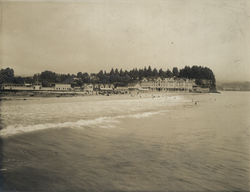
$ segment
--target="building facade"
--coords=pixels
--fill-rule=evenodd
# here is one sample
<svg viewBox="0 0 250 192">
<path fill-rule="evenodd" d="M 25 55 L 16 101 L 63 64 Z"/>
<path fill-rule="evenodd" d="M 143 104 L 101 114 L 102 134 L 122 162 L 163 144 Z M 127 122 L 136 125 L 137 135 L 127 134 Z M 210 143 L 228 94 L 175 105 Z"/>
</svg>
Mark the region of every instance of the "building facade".
<svg viewBox="0 0 250 192">
<path fill-rule="evenodd" d="M 70 91 L 71 89 L 71 84 L 55 84 L 54 90 L 59 91 Z"/>
<path fill-rule="evenodd" d="M 93 84 L 84 84 L 83 89 L 84 92 L 88 94 L 93 94 L 94 87 Z"/>
<path fill-rule="evenodd" d="M 112 92 L 114 89 L 114 85 L 112 84 L 95 84 L 94 86 L 94 90 L 98 92 L 98 91 L 101 92 L 99 91 L 104 92 Z"/>
<path fill-rule="evenodd" d="M 128 91 L 128 87 L 119 87 L 119 86 L 115 88 L 115 92 L 118 93 L 124 94 L 128 93 L 129 89 Z"/>
<path fill-rule="evenodd" d="M 37 85 L 25 84 L 3 84 L 1 87 L 2 90 L 11 91 L 28 91 L 37 90 L 41 90 L 41 85 Z"/>
<path fill-rule="evenodd" d="M 181 79 L 167 78 L 163 79 L 159 78 L 155 79 L 150 79 L 144 78 L 140 83 L 141 87 L 144 89 L 148 89 L 154 91 L 180 91 L 189 92 L 193 91 L 193 87 L 195 84 L 195 80 L 187 79 Z"/>
</svg>

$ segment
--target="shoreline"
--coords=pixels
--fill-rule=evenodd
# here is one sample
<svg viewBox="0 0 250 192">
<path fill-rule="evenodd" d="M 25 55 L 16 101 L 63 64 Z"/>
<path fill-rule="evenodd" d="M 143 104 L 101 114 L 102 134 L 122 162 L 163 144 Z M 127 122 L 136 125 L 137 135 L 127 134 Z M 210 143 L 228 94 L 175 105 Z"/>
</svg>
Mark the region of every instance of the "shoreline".
<svg viewBox="0 0 250 192">
<path fill-rule="evenodd" d="M 112 93 L 108 94 L 97 94 L 99 93 L 88 94 L 81 92 L 61 92 L 41 91 L 19 91 L 15 92 L 3 91 L 5 92 L 0 92 L 0 101 L 3 100 L 26 100 L 34 98 L 56 98 L 79 97 L 98 97 L 96 96 L 103 97 L 113 96 L 121 97 L 125 97 L 138 98 L 136 97 L 143 98 L 155 98 L 165 96 L 187 95 L 191 95 L 206 94 L 204 93 L 184 92 L 166 92 L 152 91 L 144 93 L 140 93 L 134 92 L 123 94 L 116 94 Z"/>
</svg>

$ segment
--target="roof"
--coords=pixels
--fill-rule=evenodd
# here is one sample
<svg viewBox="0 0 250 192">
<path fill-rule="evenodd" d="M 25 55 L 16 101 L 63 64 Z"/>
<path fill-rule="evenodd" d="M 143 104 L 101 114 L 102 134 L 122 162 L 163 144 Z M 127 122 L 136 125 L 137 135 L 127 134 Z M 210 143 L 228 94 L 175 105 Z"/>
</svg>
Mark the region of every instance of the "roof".
<svg viewBox="0 0 250 192">
<path fill-rule="evenodd" d="M 105 91 L 110 91 L 114 89 L 110 88 L 100 88 L 100 90 Z"/>
</svg>

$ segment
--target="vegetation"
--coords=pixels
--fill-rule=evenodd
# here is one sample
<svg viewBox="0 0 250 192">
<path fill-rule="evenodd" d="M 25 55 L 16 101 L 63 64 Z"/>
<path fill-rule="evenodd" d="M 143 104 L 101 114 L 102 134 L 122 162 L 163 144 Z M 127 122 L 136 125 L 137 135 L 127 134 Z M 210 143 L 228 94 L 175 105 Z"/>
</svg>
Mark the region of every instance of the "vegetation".
<svg viewBox="0 0 250 192">
<path fill-rule="evenodd" d="M 0 84 L 5 83 L 13 83 L 14 81 L 14 70 L 9 68 L 5 68 L 7 69 L 1 69 L 0 72 Z"/>
<path fill-rule="evenodd" d="M 198 85 L 205 86 L 204 80 L 208 80 L 210 87 L 215 89 L 215 78 L 212 70 L 206 67 L 198 66 L 193 66 L 191 67 L 187 66 L 179 70 L 176 66 L 171 70 L 167 69 L 166 71 L 162 69 L 158 70 L 156 68 L 152 69 L 149 65 L 149 67 L 140 69 L 135 68 L 129 71 L 121 69 L 120 70 L 112 68 L 110 72 L 108 72 L 101 70 L 100 72 L 88 74 L 88 73 L 79 72 L 75 75 L 76 74 L 58 74 L 54 72 L 48 71 L 41 72 L 40 74 L 36 74 L 32 77 L 14 77 L 14 70 L 9 68 L 3 69 L 0 70 L 0 84 L 5 83 L 16 83 L 20 84 L 27 83 L 42 83 L 43 86 L 49 86 L 54 83 L 69 83 L 75 86 L 80 86 L 86 83 L 112 83 L 119 86 L 124 86 L 129 83 L 138 81 L 144 78 L 144 77 L 149 78 L 181 78 L 196 79 L 196 82 Z"/>
</svg>

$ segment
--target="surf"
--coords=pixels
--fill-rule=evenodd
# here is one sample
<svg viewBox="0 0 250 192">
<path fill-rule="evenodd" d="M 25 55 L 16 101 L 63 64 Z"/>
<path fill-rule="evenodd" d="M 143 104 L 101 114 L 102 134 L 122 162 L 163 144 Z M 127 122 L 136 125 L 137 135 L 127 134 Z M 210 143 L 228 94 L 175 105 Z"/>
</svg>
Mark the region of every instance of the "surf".
<svg viewBox="0 0 250 192">
<path fill-rule="evenodd" d="M 48 129 L 70 128 L 84 128 L 88 127 L 97 128 L 114 128 L 119 123 L 121 119 L 128 118 L 134 118 L 136 119 L 147 118 L 151 116 L 163 113 L 168 112 L 168 110 L 162 110 L 158 111 L 150 111 L 131 114 L 112 116 L 108 116 L 98 117 L 94 119 L 82 119 L 74 122 L 68 121 L 70 122 L 49 123 L 40 124 L 28 125 L 20 125 L 14 124 L 16 125 L 10 125 L 0 131 L 0 136 L 5 137 L 13 136 L 14 135 L 32 132 L 36 131 L 40 131 Z"/>
</svg>

